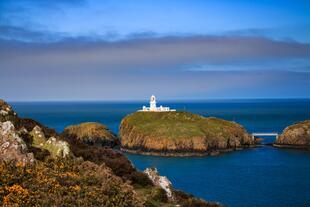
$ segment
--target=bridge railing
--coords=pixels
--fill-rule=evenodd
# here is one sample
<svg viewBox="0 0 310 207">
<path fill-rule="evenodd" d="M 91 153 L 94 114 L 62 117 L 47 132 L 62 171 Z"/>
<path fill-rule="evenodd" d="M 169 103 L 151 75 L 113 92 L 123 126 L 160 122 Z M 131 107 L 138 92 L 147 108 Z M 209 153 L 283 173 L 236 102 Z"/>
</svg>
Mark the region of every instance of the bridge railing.
<svg viewBox="0 0 310 207">
<path fill-rule="evenodd" d="M 262 136 L 275 136 L 277 140 L 279 135 L 277 132 L 270 132 L 268 133 L 252 133 L 252 137 L 254 141 L 255 137 Z"/>
</svg>

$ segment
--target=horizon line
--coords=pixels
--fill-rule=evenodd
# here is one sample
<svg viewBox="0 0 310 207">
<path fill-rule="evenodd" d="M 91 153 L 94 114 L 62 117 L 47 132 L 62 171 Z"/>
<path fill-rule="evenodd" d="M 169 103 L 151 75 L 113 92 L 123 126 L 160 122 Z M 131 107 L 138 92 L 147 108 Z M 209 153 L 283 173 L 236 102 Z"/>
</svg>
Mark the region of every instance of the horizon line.
<svg viewBox="0 0 310 207">
<path fill-rule="evenodd" d="M 200 99 L 196 99 L 192 98 L 188 99 L 160 99 L 160 101 L 171 102 L 177 102 L 190 101 L 195 102 L 214 101 L 239 101 L 264 100 L 310 100 L 310 97 L 282 97 L 272 98 L 268 97 L 264 98 L 263 97 L 255 98 L 251 97 L 253 98 L 218 98 Z M 16 103 L 20 102 L 21 103 L 45 102 L 143 102 L 149 98 L 145 99 L 92 99 L 84 100 L 76 99 L 72 100 L 66 99 L 43 100 L 9 100 L 1 99 L 7 102 Z"/>
</svg>

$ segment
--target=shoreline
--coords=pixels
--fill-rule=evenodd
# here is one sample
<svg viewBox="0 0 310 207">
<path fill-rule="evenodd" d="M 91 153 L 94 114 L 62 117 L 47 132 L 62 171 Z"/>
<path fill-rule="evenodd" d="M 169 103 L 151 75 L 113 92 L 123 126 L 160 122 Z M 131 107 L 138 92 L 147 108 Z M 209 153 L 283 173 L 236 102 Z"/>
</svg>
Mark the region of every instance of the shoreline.
<svg viewBox="0 0 310 207">
<path fill-rule="evenodd" d="M 310 150 L 310 145 L 301 145 L 285 144 L 279 144 L 273 143 L 272 146 L 276 148 L 289 149 L 295 149 L 306 150 Z"/>
<path fill-rule="evenodd" d="M 150 151 L 136 150 L 120 147 L 120 151 L 132 154 L 144 155 L 148 156 L 152 156 L 171 157 L 196 157 L 213 156 L 217 156 L 221 154 L 227 153 L 229 152 L 238 151 L 260 147 L 263 146 L 260 144 L 254 144 L 256 145 L 252 145 L 236 148 L 220 149 L 211 151 L 201 152 L 164 152 Z"/>
</svg>

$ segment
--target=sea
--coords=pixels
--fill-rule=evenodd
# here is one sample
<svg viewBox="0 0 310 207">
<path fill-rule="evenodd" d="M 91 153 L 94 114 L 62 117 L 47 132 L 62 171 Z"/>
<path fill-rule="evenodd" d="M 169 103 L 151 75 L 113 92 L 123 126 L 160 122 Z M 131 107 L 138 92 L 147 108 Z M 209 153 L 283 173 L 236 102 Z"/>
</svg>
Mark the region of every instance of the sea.
<svg viewBox="0 0 310 207">
<path fill-rule="evenodd" d="M 260 147 L 222 154 L 218 156 L 200 157 L 169 157 L 149 156 L 130 154 L 125 154 L 139 170 L 143 170 L 148 167 L 156 167 L 161 175 L 167 176 L 171 181 L 174 187 L 209 201 L 216 201 L 230 207 L 255 206 L 278 207 L 293 206 L 310 206 L 310 151 L 274 148 L 268 145 Z M 248 132 L 275 132 L 280 133 L 287 126 L 310 118 L 310 99 L 262 99 L 252 100 L 219 100 L 197 101 L 162 101 L 162 105 L 203 115 L 207 117 L 211 116 L 233 121 L 242 124 Z M 61 132 L 66 126 L 83 122 L 99 122 L 108 126 L 113 132 L 118 133 L 119 124 L 125 116 L 136 111 L 146 104 L 145 102 L 108 102 L 95 101 L 91 102 L 10 102 L 16 112 L 22 117 L 32 118 Z M 264 137 L 263 143 L 272 143 L 276 137 Z"/>
</svg>

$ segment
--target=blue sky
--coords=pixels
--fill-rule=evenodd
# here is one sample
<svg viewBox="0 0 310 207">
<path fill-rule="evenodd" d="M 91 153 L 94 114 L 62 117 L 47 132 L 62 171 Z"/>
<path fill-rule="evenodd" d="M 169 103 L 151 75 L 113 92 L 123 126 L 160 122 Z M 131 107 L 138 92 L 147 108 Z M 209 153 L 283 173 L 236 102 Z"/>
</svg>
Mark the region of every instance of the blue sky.
<svg viewBox="0 0 310 207">
<path fill-rule="evenodd" d="M 130 0 L 107 0 L 103 1 L 89 0 L 56 0 L 52 1 L 36 0 L 5 0 L 0 2 L 0 97 L 9 100 L 123 100 L 144 99 L 154 94 L 163 99 L 288 98 L 310 98 L 310 3 L 306 1 L 271 0 L 267 1 L 237 1 L 220 0 L 214 1 L 192 0 Z"/>
</svg>

